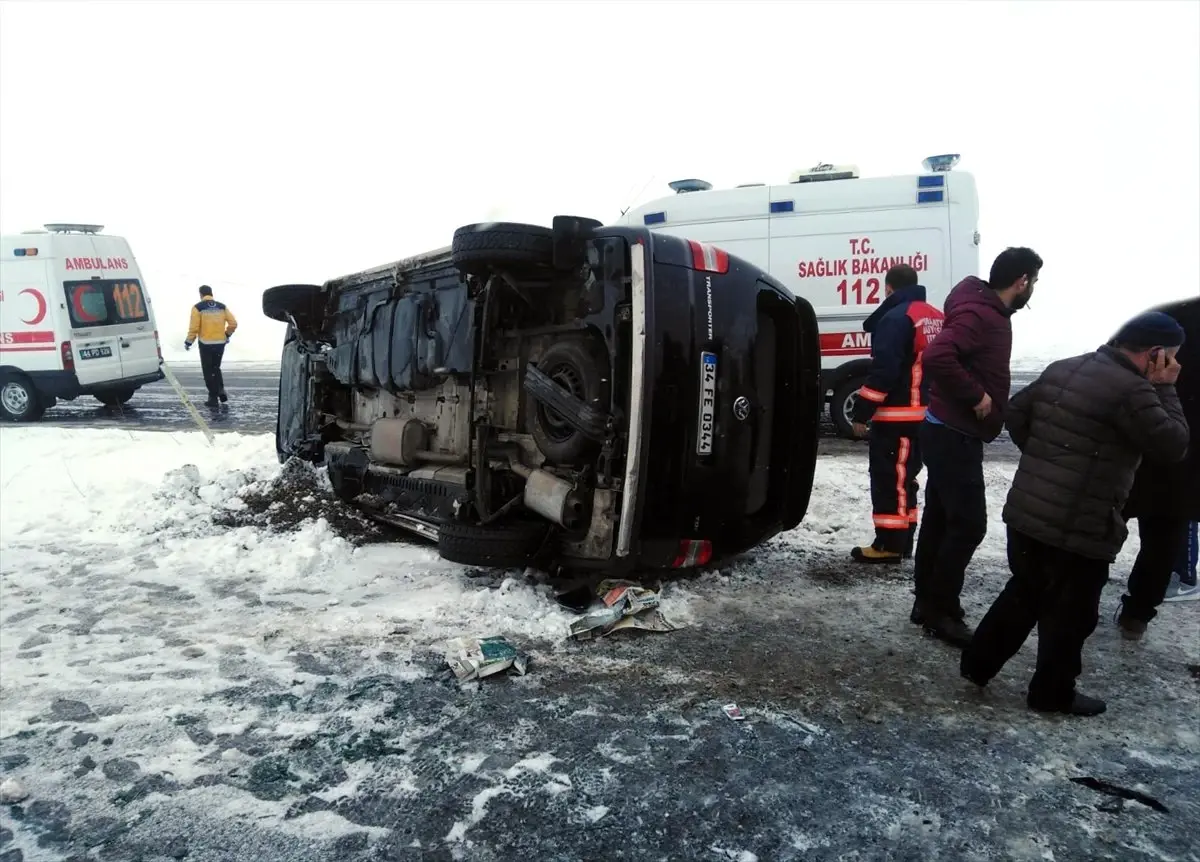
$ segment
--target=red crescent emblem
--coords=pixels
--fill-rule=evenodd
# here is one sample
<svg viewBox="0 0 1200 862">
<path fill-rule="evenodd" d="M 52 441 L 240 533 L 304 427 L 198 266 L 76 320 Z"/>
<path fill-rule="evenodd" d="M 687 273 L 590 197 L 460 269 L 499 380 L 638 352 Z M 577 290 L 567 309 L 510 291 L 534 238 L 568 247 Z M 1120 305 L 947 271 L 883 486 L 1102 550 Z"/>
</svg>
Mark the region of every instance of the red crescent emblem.
<svg viewBox="0 0 1200 862">
<path fill-rule="evenodd" d="M 47 304 L 45 299 L 41 292 L 35 289 L 30 288 L 20 291 L 20 295 L 29 294 L 33 295 L 38 304 L 38 311 L 33 320 L 22 320 L 27 325 L 36 325 L 41 323 L 45 318 L 47 311 Z"/>
</svg>

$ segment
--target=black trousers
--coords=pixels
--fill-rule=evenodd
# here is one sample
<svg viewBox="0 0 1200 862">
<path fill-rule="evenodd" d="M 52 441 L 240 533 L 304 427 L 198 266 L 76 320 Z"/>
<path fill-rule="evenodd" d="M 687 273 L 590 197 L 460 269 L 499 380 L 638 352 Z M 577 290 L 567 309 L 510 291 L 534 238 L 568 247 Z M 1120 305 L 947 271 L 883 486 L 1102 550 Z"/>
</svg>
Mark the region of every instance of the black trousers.
<svg viewBox="0 0 1200 862">
<path fill-rule="evenodd" d="M 1176 567 L 1182 551 L 1187 548 L 1189 523 L 1187 517 L 1168 516 L 1138 516 L 1140 543 L 1139 552 L 1127 583 L 1127 593 L 1124 597 L 1122 616 L 1149 623 L 1157 614 L 1157 609 L 1163 602 L 1172 572 Z"/>
<path fill-rule="evenodd" d="M 962 668 L 981 684 L 993 678 L 1022 646 L 1036 624 L 1039 638 L 1036 670 L 1028 689 L 1029 704 L 1048 710 L 1068 706 L 1075 695 L 1075 682 L 1082 670 L 1082 647 L 1098 623 L 1100 595 L 1108 577 L 1108 562 L 1086 558 L 1037 541 L 1010 527 L 1008 531 L 1008 558 L 1012 576 L 975 631 L 973 638 L 962 657 Z"/>
<path fill-rule="evenodd" d="M 215 400 L 224 391 L 223 378 L 220 366 L 225 348 L 225 344 L 211 344 L 199 343 L 199 348 L 201 364 L 204 379 L 210 400 Z"/>
<path fill-rule="evenodd" d="M 877 421 L 871 425 L 869 444 L 869 468 L 873 518 L 876 534 L 875 545 L 880 549 L 901 553 L 907 550 L 910 532 L 916 530 L 918 519 L 917 495 L 920 488 L 916 478 L 922 468 L 919 435 L 920 423 Z"/>
<path fill-rule="evenodd" d="M 974 553 L 987 533 L 986 497 L 983 470 L 983 442 L 938 424 L 923 422 L 919 431 L 921 452 L 927 472 L 924 513 L 916 545 L 914 578 L 917 601 L 931 614 L 942 614 L 958 620 L 965 618 L 960 599 L 966 569 Z"/>
</svg>

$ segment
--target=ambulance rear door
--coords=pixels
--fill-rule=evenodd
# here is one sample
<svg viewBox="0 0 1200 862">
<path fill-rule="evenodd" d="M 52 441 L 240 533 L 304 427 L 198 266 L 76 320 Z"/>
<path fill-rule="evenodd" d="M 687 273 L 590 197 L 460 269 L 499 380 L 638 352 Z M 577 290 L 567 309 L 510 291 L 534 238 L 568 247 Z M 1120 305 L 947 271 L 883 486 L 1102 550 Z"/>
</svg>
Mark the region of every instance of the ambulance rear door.
<svg viewBox="0 0 1200 862">
<path fill-rule="evenodd" d="M 820 321 L 823 367 L 828 370 L 854 358 L 870 356 L 870 339 L 861 325 L 884 299 L 884 278 L 888 269 L 900 263 L 912 265 L 928 292 L 929 301 L 940 307 L 951 285 L 951 246 L 948 205 L 941 190 L 926 186 L 931 181 L 944 181 L 943 175 L 856 179 L 788 184 L 771 188 L 770 243 L 770 272 L 796 294 L 811 302 Z"/>
<path fill-rule="evenodd" d="M 147 365 L 142 356 L 148 343 L 157 360 L 154 330 L 138 270 L 125 241 L 121 238 L 88 234 L 61 234 L 54 237 L 56 271 L 66 303 L 76 375 L 82 387 L 91 387 L 108 383 L 118 384 L 124 378 L 154 373 L 158 362 Z"/>
</svg>

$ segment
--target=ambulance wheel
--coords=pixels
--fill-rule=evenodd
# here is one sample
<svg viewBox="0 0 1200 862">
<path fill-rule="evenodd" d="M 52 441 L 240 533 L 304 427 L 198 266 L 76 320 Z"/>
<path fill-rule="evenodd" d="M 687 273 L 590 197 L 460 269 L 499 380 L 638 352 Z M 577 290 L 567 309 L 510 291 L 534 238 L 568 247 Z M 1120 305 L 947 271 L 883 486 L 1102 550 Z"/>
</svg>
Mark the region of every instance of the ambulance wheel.
<svg viewBox="0 0 1200 862">
<path fill-rule="evenodd" d="M 457 229 L 453 235 L 451 251 L 453 264 L 459 271 L 469 275 L 483 274 L 494 268 L 532 266 L 551 266 L 553 262 L 553 232 L 549 228 L 524 224 L 497 222 L 466 225 Z"/>
<path fill-rule="evenodd" d="M 830 415 L 838 435 L 844 438 L 853 438 L 853 411 L 858 398 L 857 393 L 863 382 L 861 378 L 853 378 L 843 383 L 834 390 L 830 405 Z"/>
<path fill-rule="evenodd" d="M 95 394 L 95 398 L 103 404 L 110 407 L 115 407 L 122 406 L 132 399 L 136 391 L 130 387 L 125 389 L 111 390 L 100 392 Z"/>
<path fill-rule="evenodd" d="M 32 422 L 40 418 L 45 409 L 45 403 L 29 379 L 20 373 L 4 372 L 0 374 L 0 417 L 10 422 Z"/>
</svg>

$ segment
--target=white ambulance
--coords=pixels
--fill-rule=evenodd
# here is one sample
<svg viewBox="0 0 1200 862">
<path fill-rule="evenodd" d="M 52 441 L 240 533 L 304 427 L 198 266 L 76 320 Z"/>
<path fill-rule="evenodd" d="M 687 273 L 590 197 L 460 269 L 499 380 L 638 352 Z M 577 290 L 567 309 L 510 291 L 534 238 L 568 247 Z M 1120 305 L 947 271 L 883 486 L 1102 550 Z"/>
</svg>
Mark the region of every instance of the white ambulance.
<svg viewBox="0 0 1200 862">
<path fill-rule="evenodd" d="M 44 230 L 0 237 L 0 418 L 10 421 L 34 421 L 59 399 L 72 400 L 81 395 L 91 395 L 107 406 L 126 404 L 139 387 L 163 379 L 162 357 L 151 301 L 128 243 L 124 238 L 103 234 L 101 225 L 49 224 Z"/>
<path fill-rule="evenodd" d="M 954 171 L 959 155 L 942 155 L 924 159 L 924 173 L 861 179 L 856 168 L 824 164 L 795 174 L 783 185 L 750 184 L 717 191 L 704 180 L 680 180 L 669 184 L 676 193 L 625 212 L 621 222 L 714 244 L 762 268 L 813 305 L 820 322 L 823 384 L 833 420 L 840 434 L 850 436 L 850 410 L 870 364 L 870 338 L 861 325 L 884 298 L 883 277 L 891 266 L 906 262 L 915 268 L 931 303 L 940 308 L 951 288 L 966 276 L 979 274 L 978 202 L 975 181 L 969 173 Z"/>
</svg>

